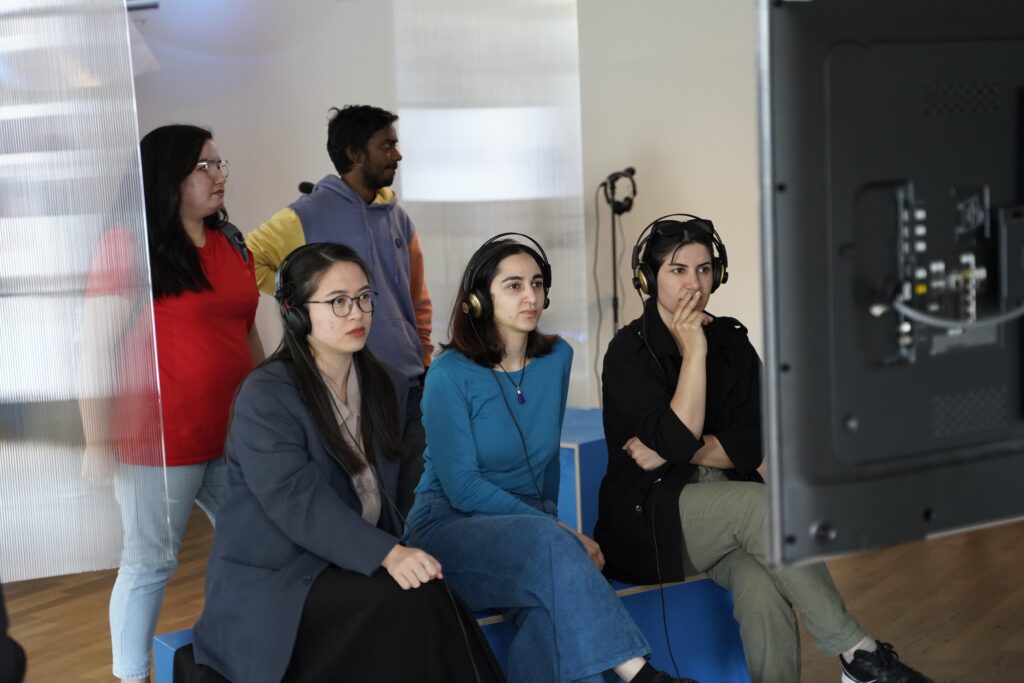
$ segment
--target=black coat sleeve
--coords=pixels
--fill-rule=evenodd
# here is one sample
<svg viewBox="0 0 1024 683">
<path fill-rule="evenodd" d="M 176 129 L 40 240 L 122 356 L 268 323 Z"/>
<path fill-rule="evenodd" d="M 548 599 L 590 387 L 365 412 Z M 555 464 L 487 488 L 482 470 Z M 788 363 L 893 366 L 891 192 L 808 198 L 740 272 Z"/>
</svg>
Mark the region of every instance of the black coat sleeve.
<svg viewBox="0 0 1024 683">
<path fill-rule="evenodd" d="M 747 342 L 742 347 L 732 349 L 736 366 L 740 373 L 738 384 L 730 395 L 728 420 L 713 430 L 707 431 L 717 437 L 723 448 L 733 463 L 737 474 L 744 479 L 751 478 L 763 461 L 760 390 L 761 362 L 752 346 Z"/>
<path fill-rule="evenodd" d="M 637 335 L 619 334 L 610 345 L 604 361 L 603 380 L 603 392 L 607 446 L 610 454 L 619 454 L 626 441 L 635 436 L 664 459 L 675 464 L 688 464 L 694 455 L 704 443 L 703 439 L 694 435 L 678 417 L 670 406 L 676 382 L 668 377 Z"/>
</svg>

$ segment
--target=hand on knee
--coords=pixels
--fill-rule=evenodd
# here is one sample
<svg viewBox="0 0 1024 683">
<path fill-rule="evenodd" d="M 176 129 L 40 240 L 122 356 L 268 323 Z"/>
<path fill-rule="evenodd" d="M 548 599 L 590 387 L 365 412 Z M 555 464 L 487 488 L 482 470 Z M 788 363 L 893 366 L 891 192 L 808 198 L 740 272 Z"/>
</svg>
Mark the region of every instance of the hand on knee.
<svg viewBox="0 0 1024 683">
<path fill-rule="evenodd" d="M 434 579 L 443 579 L 440 562 L 424 551 L 396 544 L 380 564 L 404 590 L 414 589 Z"/>
</svg>

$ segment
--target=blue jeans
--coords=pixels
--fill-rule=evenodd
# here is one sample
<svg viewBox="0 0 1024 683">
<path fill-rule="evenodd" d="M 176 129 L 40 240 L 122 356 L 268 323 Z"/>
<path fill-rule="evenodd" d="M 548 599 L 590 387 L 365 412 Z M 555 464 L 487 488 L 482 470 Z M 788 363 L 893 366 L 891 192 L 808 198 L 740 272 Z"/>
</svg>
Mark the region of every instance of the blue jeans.
<svg viewBox="0 0 1024 683">
<path fill-rule="evenodd" d="M 146 678 L 150 671 L 150 653 L 166 584 L 177 567 L 177 554 L 194 503 L 198 503 L 211 520 L 222 502 L 226 487 L 226 472 L 223 457 L 206 463 L 166 467 L 166 498 L 164 494 L 165 468 L 122 464 L 115 473 L 114 486 L 122 517 L 123 543 L 121 562 L 110 600 L 109 613 L 113 659 L 113 674 L 120 679 Z"/>
<path fill-rule="evenodd" d="M 575 536 L 557 524 L 555 518 L 530 515 L 469 515 L 455 511 L 442 491 L 419 492 L 408 519 L 407 544 L 427 551 L 441 562 L 445 578 L 473 610 L 499 609 L 519 627 L 509 649 L 508 682 L 517 683 L 618 680 L 609 670 L 621 663 L 650 654 L 650 647 L 603 575 L 598 571 Z"/>
</svg>

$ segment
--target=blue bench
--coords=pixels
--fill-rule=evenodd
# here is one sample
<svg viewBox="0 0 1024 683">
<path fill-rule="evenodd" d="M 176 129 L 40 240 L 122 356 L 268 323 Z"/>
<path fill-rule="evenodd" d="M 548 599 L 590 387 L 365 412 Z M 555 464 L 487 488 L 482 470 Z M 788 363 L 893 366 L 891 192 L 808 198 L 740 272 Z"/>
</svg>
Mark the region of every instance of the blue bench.
<svg viewBox="0 0 1024 683">
<path fill-rule="evenodd" d="M 668 584 L 660 591 L 658 586 L 634 586 L 616 583 L 615 588 L 623 603 L 651 644 L 654 653 L 652 665 L 669 672 L 673 671 L 666 638 L 666 624 L 675 658 L 681 673 L 706 683 L 749 683 L 738 626 L 732 615 L 733 603 L 729 593 L 706 578 L 697 578 L 683 583 Z M 596 521 L 598 488 L 605 471 L 607 458 L 600 409 L 568 409 L 564 421 L 560 455 L 562 476 L 558 507 L 560 520 L 572 527 L 591 536 Z M 154 683 L 173 683 L 173 661 L 176 650 L 192 642 L 191 629 L 157 636 L 154 640 Z M 478 621 L 499 662 L 504 666 L 515 627 L 496 612 L 479 614 Z M 663 622 L 662 597 L 664 601 L 665 624 Z"/>
<path fill-rule="evenodd" d="M 177 650 L 192 643 L 192 630 L 188 629 L 166 634 L 159 634 L 154 637 L 153 648 L 153 677 L 154 683 L 174 683 L 174 657 Z"/>
<path fill-rule="evenodd" d="M 732 602 L 730 594 L 706 578 L 664 586 L 664 594 L 666 619 L 674 656 L 682 673 L 705 683 L 750 683 L 744 660 L 737 624 L 731 616 Z M 661 597 L 657 586 L 634 586 L 615 584 L 616 591 L 629 612 L 648 639 L 653 649 L 652 665 L 669 672 L 673 670 L 662 617 Z M 154 683 L 172 683 L 174 654 L 178 649 L 192 642 L 192 630 L 185 630 L 156 636 L 154 640 Z M 506 665 L 509 645 L 515 633 L 514 626 L 498 613 L 490 612 L 480 615 L 478 621 L 499 663 Z"/>
</svg>

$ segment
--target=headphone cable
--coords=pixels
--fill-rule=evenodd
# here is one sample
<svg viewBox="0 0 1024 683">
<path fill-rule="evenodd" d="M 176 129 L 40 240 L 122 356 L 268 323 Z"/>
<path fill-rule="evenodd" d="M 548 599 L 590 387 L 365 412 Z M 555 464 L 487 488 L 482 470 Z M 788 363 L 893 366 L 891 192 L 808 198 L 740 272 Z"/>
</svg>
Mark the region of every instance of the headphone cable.
<svg viewBox="0 0 1024 683">
<path fill-rule="evenodd" d="M 615 272 L 612 276 L 616 278 L 617 284 L 621 284 L 621 274 L 623 258 L 625 253 L 625 245 L 624 230 L 622 226 L 622 219 L 621 215 L 617 216 L 613 211 L 612 220 L 612 227 L 613 231 L 618 225 L 618 232 L 621 244 L 619 249 L 619 253 L 613 256 L 615 259 Z"/>
<path fill-rule="evenodd" d="M 489 369 L 497 385 L 498 392 L 502 399 L 508 413 L 513 422 L 519 437 L 523 450 L 524 458 L 531 476 L 537 495 L 538 502 L 543 506 L 544 502 L 543 494 L 537 477 L 531 463 L 525 438 L 520 426 L 505 395 L 503 387 L 497 374 L 492 367 Z M 476 327 L 473 317 L 470 315 L 470 324 L 481 347 L 486 352 L 486 347 L 480 334 Z M 524 357 L 524 371 L 526 360 Z"/>
<path fill-rule="evenodd" d="M 504 393 L 504 390 L 495 370 L 491 369 L 491 373 L 494 378 L 507 411 L 512 419 L 518 433 L 523 450 L 524 458 L 529 470 L 537 495 L 538 502 L 543 506 L 544 502 L 543 494 L 537 477 L 531 463 L 524 435 L 517 419 L 512 411 L 510 403 Z"/>
<path fill-rule="evenodd" d="M 477 666 L 465 625 L 451 588 L 446 579 L 439 579 L 445 588 L 450 601 L 463 638 L 465 649 L 477 683 L 482 683 L 482 679 Z M 406 517 L 387 493 L 377 476 L 377 490 L 400 520 L 404 529 L 408 527 L 408 522 Z M 341 415 L 336 398 L 319 369 L 313 363 L 312 368 L 316 370 L 322 387 L 326 390 L 336 414 Z M 336 461 L 354 484 L 354 477 L 339 457 L 335 457 Z M 346 423 L 341 420 L 345 430 L 354 443 L 358 444 L 358 442 Z M 311 356 L 303 349 L 301 344 L 296 344 L 307 362 L 312 362 Z M 367 461 L 367 467 L 371 467 L 368 458 L 364 455 Z M 350 372 L 355 371 L 354 362 Z M 375 477 L 378 472 L 374 471 Z"/>
<path fill-rule="evenodd" d="M 673 653 L 667 618 L 667 611 L 664 593 L 664 586 L 661 569 L 659 547 L 657 539 L 655 519 L 656 511 L 656 499 L 663 477 L 659 477 L 652 483 L 652 496 L 650 509 L 651 517 L 651 530 L 655 554 L 655 560 L 659 591 L 661 613 L 667 648 L 677 678 L 681 678 L 678 666 Z"/>
<path fill-rule="evenodd" d="M 462 617 L 462 613 L 459 609 L 452 591 L 447 581 L 443 579 L 441 581 L 445 588 L 455 613 L 456 619 L 458 622 L 466 648 L 468 657 L 477 683 L 482 683 L 482 679 L 473 656 L 468 634 Z"/>
<path fill-rule="evenodd" d="M 643 342 L 647 350 L 658 367 L 661 374 L 668 380 L 668 374 L 665 370 L 660 360 L 654 352 L 652 347 L 650 346 L 648 338 L 646 302 L 640 290 L 636 290 L 641 303 L 641 325 L 642 329 L 641 336 Z"/>
<path fill-rule="evenodd" d="M 663 477 L 658 477 L 653 483 L 648 495 L 652 496 L 650 502 L 651 531 L 655 556 L 655 561 L 659 592 L 659 598 L 663 628 L 666 640 L 667 649 L 677 678 L 680 677 L 679 669 L 673 653 L 667 617 L 667 609 L 664 594 L 664 586 L 661 569 L 660 555 L 655 522 L 657 496 Z M 641 303 L 641 308 L 642 341 L 658 367 L 659 371 L 667 379 L 668 375 L 649 343 L 647 333 L 647 320 L 646 301 L 638 288 L 637 293 Z"/>
<path fill-rule="evenodd" d="M 598 275 L 599 240 L 600 226 L 599 193 L 608 181 L 604 181 L 595 188 L 594 197 L 595 224 L 594 243 L 594 253 L 592 271 L 592 276 L 594 287 L 597 312 L 597 326 L 595 336 L 594 362 L 593 367 L 597 388 L 599 407 L 603 405 L 603 397 L 599 364 L 601 357 L 600 339 L 603 322 L 603 314 L 600 291 L 600 283 Z"/>
</svg>

